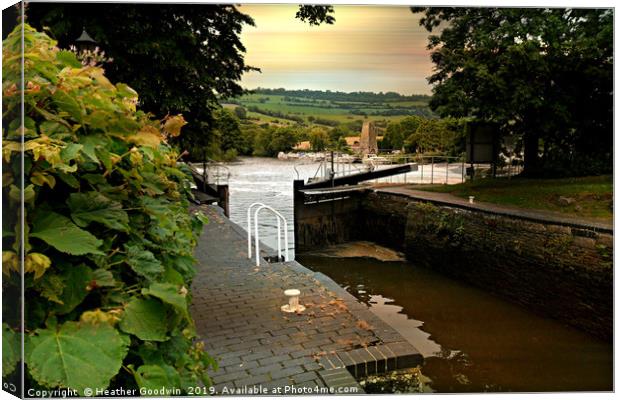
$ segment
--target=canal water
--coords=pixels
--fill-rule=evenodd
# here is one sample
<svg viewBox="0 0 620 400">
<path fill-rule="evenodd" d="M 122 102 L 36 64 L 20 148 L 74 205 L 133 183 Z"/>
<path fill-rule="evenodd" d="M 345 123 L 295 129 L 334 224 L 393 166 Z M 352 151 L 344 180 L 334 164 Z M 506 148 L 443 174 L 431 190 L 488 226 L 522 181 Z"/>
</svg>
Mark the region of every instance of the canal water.
<svg viewBox="0 0 620 400">
<path fill-rule="evenodd" d="M 426 360 L 421 372 L 432 381 L 430 385 L 433 390 L 439 392 L 516 391 L 521 392 L 556 391 L 611 391 L 613 381 L 613 359 L 612 346 L 548 318 L 543 318 L 480 290 L 407 262 L 383 262 L 369 258 L 342 258 L 307 256 L 298 256 L 298 261 L 309 268 L 326 274 L 362 302 L 368 305 L 373 312 L 398 331 L 424 355 Z"/>
<path fill-rule="evenodd" d="M 376 314 L 397 330 L 427 357 L 422 373 L 432 380 L 431 388 L 438 392 L 507 391 L 547 391 L 612 390 L 612 346 L 591 337 L 551 319 L 543 318 L 480 290 L 407 262 L 383 262 L 368 258 L 340 258 L 309 256 L 298 256 L 297 260 L 307 267 L 326 274 L 371 308 Z M 292 179 L 306 179 L 320 172 L 320 163 L 293 162 L 261 158 L 243 158 L 241 162 L 228 164 L 231 220 L 246 228 L 246 209 L 252 202 L 262 202 L 275 208 L 285 216 L 289 225 L 289 247 L 292 255 L 294 247 Z M 276 220 L 266 213 L 259 221 L 260 239 L 272 248 L 276 248 Z M 409 174 L 408 181 L 419 178 L 418 172 Z"/>
</svg>

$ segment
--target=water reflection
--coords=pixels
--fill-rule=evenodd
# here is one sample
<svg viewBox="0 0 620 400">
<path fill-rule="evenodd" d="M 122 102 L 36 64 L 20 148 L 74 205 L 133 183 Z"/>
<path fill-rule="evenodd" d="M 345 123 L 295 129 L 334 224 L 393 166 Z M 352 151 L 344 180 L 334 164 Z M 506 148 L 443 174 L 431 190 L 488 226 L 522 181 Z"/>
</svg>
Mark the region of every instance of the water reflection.
<svg viewBox="0 0 620 400">
<path fill-rule="evenodd" d="M 362 258 L 349 259 L 308 256 L 298 256 L 298 260 L 307 267 L 325 273 L 359 299 L 369 305 L 374 312 L 397 330 L 426 356 L 423 373 L 432 379 L 431 387 L 438 392 L 496 391 L 586 391 L 612 390 L 612 346 L 555 321 L 538 316 L 477 289 L 405 262 L 385 262 Z"/>
</svg>

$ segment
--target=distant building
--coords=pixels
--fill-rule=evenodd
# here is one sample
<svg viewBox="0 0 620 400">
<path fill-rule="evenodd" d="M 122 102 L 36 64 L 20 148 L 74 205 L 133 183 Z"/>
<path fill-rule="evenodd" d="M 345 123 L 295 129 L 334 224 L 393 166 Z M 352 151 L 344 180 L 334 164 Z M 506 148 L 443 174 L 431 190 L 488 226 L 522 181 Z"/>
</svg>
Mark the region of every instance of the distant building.
<svg viewBox="0 0 620 400">
<path fill-rule="evenodd" d="M 359 152 L 360 144 L 360 137 L 358 136 L 346 136 L 345 139 L 347 146 L 355 153 Z"/>
<path fill-rule="evenodd" d="M 293 148 L 294 150 L 303 151 L 308 151 L 312 148 L 311 147 L 310 141 L 303 141 L 299 143 L 294 147 Z"/>
<path fill-rule="evenodd" d="M 363 123 L 359 144 L 359 151 L 362 155 L 371 154 L 378 154 L 377 135 L 377 130 L 372 122 L 368 121 Z"/>
</svg>

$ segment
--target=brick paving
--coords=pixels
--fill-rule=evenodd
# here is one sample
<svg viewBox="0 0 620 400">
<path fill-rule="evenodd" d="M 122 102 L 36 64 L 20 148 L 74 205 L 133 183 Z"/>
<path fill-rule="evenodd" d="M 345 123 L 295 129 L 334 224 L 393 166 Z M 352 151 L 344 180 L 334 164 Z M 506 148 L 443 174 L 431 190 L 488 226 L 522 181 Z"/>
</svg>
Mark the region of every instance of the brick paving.
<svg viewBox="0 0 620 400">
<path fill-rule="evenodd" d="M 247 233 L 229 220 L 215 206 L 200 206 L 209 218 L 195 252 L 197 260 L 197 274 L 192 285 L 193 301 L 191 309 L 199 335 L 203 338 L 208 352 L 218 360 L 219 370 L 210 373 L 217 394 L 258 394 L 329 393 L 319 391 L 346 387 L 361 393 L 361 389 L 353 378 L 376 372 L 419 365 L 423 360 L 419 352 L 390 327 L 329 278 L 321 273 L 314 273 L 296 262 L 270 264 L 263 260 L 258 268 L 247 257 Z M 282 291 L 293 287 L 301 291 L 300 302 L 308 308 L 301 314 L 285 314 L 279 309 L 287 300 Z M 313 391 L 301 392 L 302 387 Z"/>
</svg>

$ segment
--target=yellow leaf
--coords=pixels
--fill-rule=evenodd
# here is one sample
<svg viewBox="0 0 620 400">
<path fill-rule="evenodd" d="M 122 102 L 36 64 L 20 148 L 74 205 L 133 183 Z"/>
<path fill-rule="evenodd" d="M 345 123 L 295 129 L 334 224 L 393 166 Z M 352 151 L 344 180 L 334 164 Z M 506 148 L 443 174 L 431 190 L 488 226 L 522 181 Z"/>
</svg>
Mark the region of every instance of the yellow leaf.
<svg viewBox="0 0 620 400">
<path fill-rule="evenodd" d="M 19 259 L 16 253 L 12 251 L 2 251 L 2 265 L 3 273 L 8 276 L 10 275 L 10 271 L 14 271 L 19 272 Z"/>
<path fill-rule="evenodd" d="M 46 184 L 51 188 L 53 189 L 55 185 L 56 181 L 54 177 L 54 176 L 48 174 L 42 173 L 37 171 L 32 174 L 30 178 L 30 181 L 36 185 L 41 186 L 45 185 Z"/>
<path fill-rule="evenodd" d="M 113 325 L 120 320 L 120 318 L 118 310 L 111 310 L 108 312 L 101 311 L 100 309 L 96 309 L 91 311 L 87 311 L 82 314 L 80 318 L 80 322 L 96 325 L 103 323 L 107 323 Z"/>
<path fill-rule="evenodd" d="M 6 163 L 10 162 L 12 152 L 17 152 L 21 151 L 21 144 L 18 142 L 3 140 L 2 147 L 3 157 Z"/>
<path fill-rule="evenodd" d="M 180 113 L 179 115 L 167 117 L 163 125 L 163 130 L 171 136 L 175 137 L 179 136 L 182 127 L 187 124 L 182 115 Z"/>
<path fill-rule="evenodd" d="M 24 270 L 26 273 L 33 272 L 35 279 L 39 279 L 51 265 L 51 261 L 48 257 L 43 254 L 39 253 L 29 253 L 25 259 Z"/>
<path fill-rule="evenodd" d="M 144 125 L 138 133 L 128 137 L 128 141 L 138 145 L 142 145 L 154 148 L 158 147 L 163 139 L 158 129 L 152 126 L 148 125 Z"/>
</svg>

